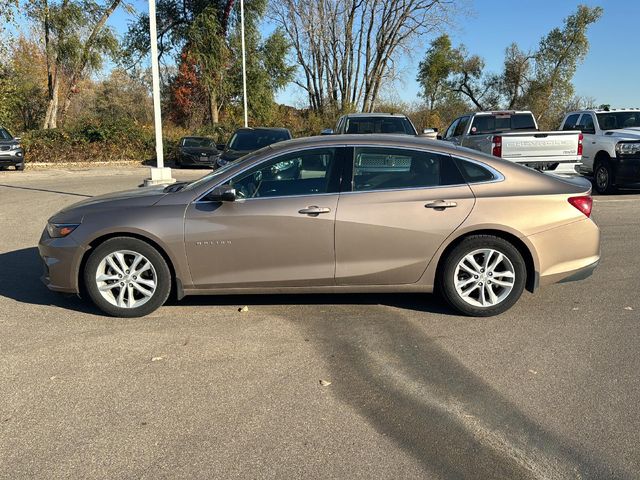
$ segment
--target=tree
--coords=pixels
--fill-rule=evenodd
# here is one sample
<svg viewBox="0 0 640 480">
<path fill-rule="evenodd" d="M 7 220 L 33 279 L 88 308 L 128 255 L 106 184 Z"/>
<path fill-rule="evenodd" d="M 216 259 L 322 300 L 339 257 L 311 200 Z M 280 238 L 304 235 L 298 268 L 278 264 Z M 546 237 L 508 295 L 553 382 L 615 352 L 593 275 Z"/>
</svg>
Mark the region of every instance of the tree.
<svg viewBox="0 0 640 480">
<path fill-rule="evenodd" d="M 427 106 L 431 111 L 446 98 L 450 94 L 451 90 L 449 79 L 453 72 L 458 68 L 460 61 L 460 54 L 458 50 L 452 48 L 451 40 L 448 35 L 443 34 L 432 41 L 424 59 L 419 64 L 417 80 L 422 88 L 421 96 L 427 101 Z"/>
<path fill-rule="evenodd" d="M 107 20 L 120 4 L 122 0 L 110 0 L 105 6 L 93 0 L 28 0 L 26 13 L 38 25 L 38 29 L 42 31 L 47 67 L 47 96 L 48 104 L 43 126 L 45 129 L 57 127 L 60 90 L 62 83 L 66 78 L 66 88 L 61 119 L 63 121 L 72 96 L 77 89 L 77 83 L 88 70 L 100 69 L 104 55 L 114 55 L 117 49 L 117 40 L 111 29 L 105 26 Z"/>
<path fill-rule="evenodd" d="M 293 47 L 296 61 L 301 68 L 301 72 L 295 83 L 307 93 L 310 107 L 317 112 L 330 111 L 345 111 L 357 108 L 368 112 L 373 111 L 383 82 L 394 74 L 394 65 L 400 53 L 412 50 L 415 39 L 432 31 L 442 23 L 451 7 L 449 2 L 433 0 L 280 0 L 272 4 L 270 16 L 280 26 Z"/>
</svg>

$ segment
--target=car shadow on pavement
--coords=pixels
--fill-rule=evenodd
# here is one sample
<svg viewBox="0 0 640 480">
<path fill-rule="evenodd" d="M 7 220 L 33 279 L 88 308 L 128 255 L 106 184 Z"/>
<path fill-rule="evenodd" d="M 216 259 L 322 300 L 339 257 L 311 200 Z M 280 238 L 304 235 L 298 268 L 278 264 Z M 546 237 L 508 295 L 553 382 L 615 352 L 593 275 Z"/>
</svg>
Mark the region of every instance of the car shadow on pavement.
<svg viewBox="0 0 640 480">
<path fill-rule="evenodd" d="M 52 305 L 85 313 L 99 314 L 98 310 L 87 302 L 83 301 L 75 295 L 63 294 L 49 291 L 41 281 L 42 267 L 37 248 L 33 247 L 8 252 L 0 253 L 0 296 L 7 297 L 22 303 L 41 305 Z"/>
<path fill-rule="evenodd" d="M 359 293 L 323 294 L 260 294 L 189 296 L 182 299 L 177 304 L 186 306 L 193 305 L 213 306 L 220 305 L 254 306 L 259 305 L 346 305 L 382 305 L 421 312 L 445 315 L 457 315 L 437 295 L 420 293 Z"/>
<path fill-rule="evenodd" d="M 332 318 L 306 311 L 304 316 L 288 320 L 295 323 L 325 359 L 331 384 L 328 390 L 340 402 L 363 417 L 378 433 L 389 439 L 418 461 L 422 467 L 436 478 L 494 479 L 567 478 L 596 479 L 633 478 L 594 458 L 593 454 L 580 451 L 573 440 L 562 438 L 546 430 L 441 346 L 436 337 L 430 336 L 419 321 L 409 319 L 401 312 L 388 311 L 359 317 L 357 323 L 338 316 Z"/>
</svg>

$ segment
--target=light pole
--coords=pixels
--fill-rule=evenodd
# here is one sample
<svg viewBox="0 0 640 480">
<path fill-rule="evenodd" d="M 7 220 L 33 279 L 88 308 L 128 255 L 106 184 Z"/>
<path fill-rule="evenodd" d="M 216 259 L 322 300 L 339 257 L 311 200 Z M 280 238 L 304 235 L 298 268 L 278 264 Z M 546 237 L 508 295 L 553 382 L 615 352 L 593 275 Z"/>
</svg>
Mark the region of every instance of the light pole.
<svg viewBox="0 0 640 480">
<path fill-rule="evenodd" d="M 246 75 L 246 65 L 245 42 L 244 13 L 244 0 L 240 0 L 241 31 L 242 62 L 243 84 L 243 95 L 244 117 L 244 128 L 248 127 L 248 119 L 247 98 Z"/>
<path fill-rule="evenodd" d="M 145 179 L 144 186 L 152 185 L 173 183 L 176 181 L 171 176 L 171 169 L 164 166 L 162 128 L 160 97 L 159 66 L 158 61 L 156 18 L 155 0 L 149 0 L 149 19 L 152 73 L 152 89 L 154 113 L 155 142 L 156 148 L 156 158 L 157 160 L 156 167 L 150 167 L 150 178 Z"/>
</svg>

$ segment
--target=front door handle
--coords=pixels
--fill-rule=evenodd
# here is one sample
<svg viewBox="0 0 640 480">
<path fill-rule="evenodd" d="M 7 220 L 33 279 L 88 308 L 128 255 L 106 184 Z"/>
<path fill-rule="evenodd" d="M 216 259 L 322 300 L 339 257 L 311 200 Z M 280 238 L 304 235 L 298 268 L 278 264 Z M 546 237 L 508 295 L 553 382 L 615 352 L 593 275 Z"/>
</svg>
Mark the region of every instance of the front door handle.
<svg viewBox="0 0 640 480">
<path fill-rule="evenodd" d="M 438 210 L 449 208 L 457 207 L 457 203 L 452 201 L 438 200 L 425 204 L 425 208 L 432 208 Z"/>
<path fill-rule="evenodd" d="M 330 213 L 331 209 L 327 207 L 309 206 L 298 211 L 298 213 L 312 216 L 316 216 L 320 214 Z"/>
</svg>

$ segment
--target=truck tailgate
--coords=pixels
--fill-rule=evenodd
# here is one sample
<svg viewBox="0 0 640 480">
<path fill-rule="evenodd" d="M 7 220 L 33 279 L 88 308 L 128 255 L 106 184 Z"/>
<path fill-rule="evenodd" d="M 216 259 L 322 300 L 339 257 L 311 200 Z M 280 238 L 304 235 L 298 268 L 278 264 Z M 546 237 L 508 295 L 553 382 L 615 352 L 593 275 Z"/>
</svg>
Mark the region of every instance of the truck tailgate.
<svg viewBox="0 0 640 480">
<path fill-rule="evenodd" d="M 576 161 L 582 159 L 578 153 L 579 131 L 551 131 L 549 132 L 526 132 L 518 133 L 514 132 L 504 133 L 502 136 L 502 158 L 509 159 L 517 162 L 519 158 L 525 159 L 529 161 L 533 160 L 546 161 L 560 161 L 565 160 Z"/>
</svg>

